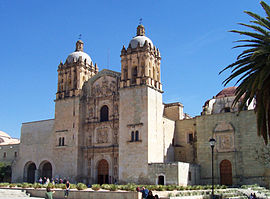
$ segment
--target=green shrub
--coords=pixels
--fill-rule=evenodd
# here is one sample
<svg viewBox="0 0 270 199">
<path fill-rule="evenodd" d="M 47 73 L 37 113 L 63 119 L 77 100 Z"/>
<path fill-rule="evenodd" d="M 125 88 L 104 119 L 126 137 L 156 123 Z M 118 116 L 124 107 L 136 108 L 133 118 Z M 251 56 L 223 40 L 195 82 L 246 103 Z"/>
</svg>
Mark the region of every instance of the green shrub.
<svg viewBox="0 0 270 199">
<path fill-rule="evenodd" d="M 26 182 L 22 183 L 22 188 L 29 188 L 33 187 L 33 184 L 29 183 L 24 183 Z"/>
<path fill-rule="evenodd" d="M 12 184 L 14 183 L 10 184 L 9 185 L 10 188 L 16 187 L 16 184 Z"/>
<path fill-rule="evenodd" d="M 0 187 L 8 187 L 9 185 L 9 183 L 0 183 Z"/>
<path fill-rule="evenodd" d="M 93 184 L 91 188 L 96 191 L 100 189 L 100 185 L 98 184 Z"/>
<path fill-rule="evenodd" d="M 77 187 L 77 185 L 75 184 L 70 184 L 70 189 L 76 189 Z"/>
<path fill-rule="evenodd" d="M 43 186 L 39 183 L 34 183 L 33 186 L 35 189 L 42 188 Z"/>
<path fill-rule="evenodd" d="M 87 189 L 87 186 L 86 185 L 82 183 L 78 183 L 76 187 L 77 187 L 78 190 L 82 190 Z"/>
<path fill-rule="evenodd" d="M 118 186 L 114 184 L 111 184 L 110 187 L 109 191 L 110 189 L 110 191 L 114 191 L 118 190 Z"/>
<path fill-rule="evenodd" d="M 56 186 L 52 183 L 50 183 L 46 186 L 49 187 L 52 189 L 56 188 L 54 187 Z"/>
<path fill-rule="evenodd" d="M 110 189 L 110 185 L 108 184 L 102 184 L 101 187 L 102 189 L 109 190 Z"/>
</svg>

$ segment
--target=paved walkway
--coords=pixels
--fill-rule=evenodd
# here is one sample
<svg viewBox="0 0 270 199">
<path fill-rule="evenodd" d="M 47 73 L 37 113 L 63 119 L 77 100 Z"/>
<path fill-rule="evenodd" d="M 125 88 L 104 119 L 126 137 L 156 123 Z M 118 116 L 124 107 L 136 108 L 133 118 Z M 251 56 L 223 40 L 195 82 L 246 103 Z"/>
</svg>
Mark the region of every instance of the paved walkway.
<svg viewBox="0 0 270 199">
<path fill-rule="evenodd" d="M 19 190 L 2 189 L 1 189 L 0 190 L 0 199 L 41 199 L 43 198 L 34 197 L 30 197 L 28 194 L 27 195 L 25 191 Z"/>
</svg>

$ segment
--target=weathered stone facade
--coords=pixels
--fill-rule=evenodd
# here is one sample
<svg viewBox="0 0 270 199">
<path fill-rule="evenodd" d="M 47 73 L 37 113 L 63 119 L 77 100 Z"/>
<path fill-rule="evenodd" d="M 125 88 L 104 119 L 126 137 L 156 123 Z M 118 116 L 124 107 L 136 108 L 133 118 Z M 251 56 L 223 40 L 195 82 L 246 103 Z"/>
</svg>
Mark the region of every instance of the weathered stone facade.
<svg viewBox="0 0 270 199">
<path fill-rule="evenodd" d="M 23 123 L 22 129 L 19 156 L 13 166 L 13 181 L 27 181 L 32 182 L 43 176 L 62 178 L 68 178 L 71 182 L 98 183 L 127 183 L 176 184 L 181 185 L 210 183 L 211 177 L 211 149 L 209 145 L 209 139 L 214 137 L 217 141 L 214 153 L 214 166 L 215 182 L 220 184 L 241 184 L 252 183 L 267 184 L 269 180 L 269 171 L 266 165 L 257 160 L 258 150 L 252 150 L 257 145 L 262 145 L 262 140 L 256 136 L 256 124 L 252 104 L 239 114 L 237 105 L 232 107 L 235 88 L 225 89 L 212 99 L 207 101 L 203 108 L 202 115 L 193 118 L 184 113 L 182 104 L 178 102 L 167 104 L 163 103 L 162 97 L 163 93 L 161 81 L 161 54 L 150 39 L 146 37 L 144 27 L 140 24 L 137 29 L 137 35 L 130 42 L 128 48 L 123 47 L 121 53 L 121 73 L 105 69 L 99 72 L 96 64 L 94 65 L 89 55 L 83 52 L 83 41 L 76 42 L 76 50 L 68 56 L 65 63 L 58 66 L 58 82 L 55 103 L 55 119 L 27 123 Z"/>
</svg>

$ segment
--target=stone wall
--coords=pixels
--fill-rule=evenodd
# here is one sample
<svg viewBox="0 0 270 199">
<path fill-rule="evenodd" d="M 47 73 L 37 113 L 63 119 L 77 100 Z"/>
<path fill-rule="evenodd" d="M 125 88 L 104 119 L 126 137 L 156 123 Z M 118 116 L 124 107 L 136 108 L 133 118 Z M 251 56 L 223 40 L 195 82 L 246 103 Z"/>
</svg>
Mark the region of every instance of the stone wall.
<svg viewBox="0 0 270 199">
<path fill-rule="evenodd" d="M 237 112 L 231 113 L 232 112 L 226 113 L 196 117 L 197 145 L 197 150 L 198 164 L 201 165 L 201 184 L 207 184 L 211 183 L 211 149 L 209 143 L 209 139 L 213 136 L 217 141 L 214 151 L 214 169 L 215 183 L 220 183 L 220 165 L 222 160 L 226 160 L 230 161 L 232 168 L 232 184 L 256 184 L 264 185 L 267 180 L 264 176 L 267 169 L 266 165 L 264 165 L 257 161 L 258 155 L 256 152 L 256 148 L 263 146 L 263 142 L 262 138 L 257 136 L 256 119 L 254 111 L 243 111 L 238 114 Z"/>
<path fill-rule="evenodd" d="M 70 190 L 68 198 L 71 199 L 87 199 L 91 198 L 98 199 L 141 199 L 141 193 L 139 192 L 121 192 L 101 191 L 86 191 Z M 44 189 L 27 189 L 27 193 L 30 193 L 32 197 L 40 197 L 44 198 L 46 190 Z M 54 199 L 60 199 L 64 198 L 64 190 L 54 190 L 55 192 L 53 195 Z"/>
<path fill-rule="evenodd" d="M 151 180 L 151 184 L 158 184 L 158 177 L 160 176 L 164 176 L 164 183 L 165 185 L 174 184 L 185 186 L 190 185 L 199 184 L 200 178 L 200 170 L 198 165 L 181 162 L 175 162 L 173 163 L 153 163 L 148 165 L 149 169 L 149 179 Z"/>
<path fill-rule="evenodd" d="M 180 120 L 176 121 L 176 131 L 174 139 L 175 153 L 175 161 L 187 162 L 192 163 L 196 163 L 196 127 L 195 120 L 193 119 L 187 119 L 185 120 Z M 192 140 L 190 140 L 190 137 L 192 137 Z"/>
<path fill-rule="evenodd" d="M 6 145 L 0 145 L 0 162 L 9 163 L 7 164 L 12 164 L 15 159 L 17 159 L 17 158 L 19 154 L 19 144 L 8 144 Z"/>
<path fill-rule="evenodd" d="M 51 163 L 53 172 L 53 176 L 54 174 L 55 168 L 52 155 L 52 139 L 53 141 L 52 135 L 54 120 L 42 120 L 44 121 L 31 122 L 22 124 L 21 135 L 21 140 L 19 150 L 19 155 L 13 165 L 12 170 L 12 181 L 19 182 L 26 181 L 26 175 L 27 177 L 26 169 L 26 165 L 31 162 L 35 164 L 37 169 L 39 169 L 43 162 L 47 161 Z"/>
</svg>

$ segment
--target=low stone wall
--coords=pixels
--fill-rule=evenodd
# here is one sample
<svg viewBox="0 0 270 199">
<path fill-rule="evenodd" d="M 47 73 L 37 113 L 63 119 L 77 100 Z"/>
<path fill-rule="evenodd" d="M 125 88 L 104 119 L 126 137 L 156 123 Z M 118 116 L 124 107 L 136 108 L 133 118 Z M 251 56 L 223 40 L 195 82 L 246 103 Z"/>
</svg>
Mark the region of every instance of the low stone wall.
<svg viewBox="0 0 270 199">
<path fill-rule="evenodd" d="M 70 190 L 68 198 L 71 199 L 87 199 L 91 198 L 96 199 L 141 199 L 141 193 L 137 192 L 131 192 L 103 191 L 87 191 L 83 190 L 83 191 L 74 190 Z M 26 191 L 28 194 L 29 192 L 31 196 L 36 197 L 45 197 L 45 194 L 46 190 L 44 189 L 27 189 Z M 63 199 L 64 197 L 64 190 L 52 190 L 56 192 L 53 195 L 54 199 Z"/>
</svg>

